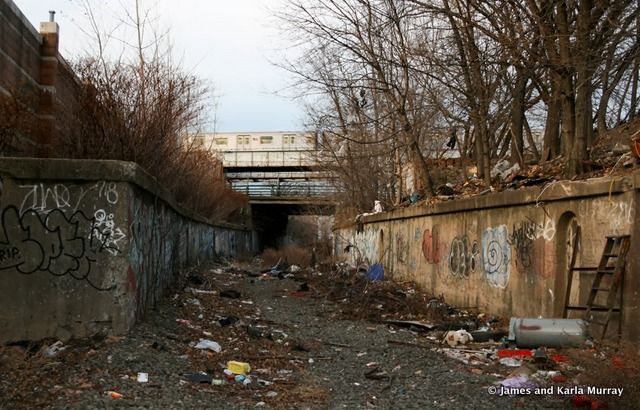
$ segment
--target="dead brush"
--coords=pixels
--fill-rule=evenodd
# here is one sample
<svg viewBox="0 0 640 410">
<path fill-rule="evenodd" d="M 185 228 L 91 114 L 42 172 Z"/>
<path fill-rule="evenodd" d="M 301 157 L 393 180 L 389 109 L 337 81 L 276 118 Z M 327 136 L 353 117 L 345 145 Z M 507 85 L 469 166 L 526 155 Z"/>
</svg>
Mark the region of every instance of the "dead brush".
<svg viewBox="0 0 640 410">
<path fill-rule="evenodd" d="M 270 248 L 265 249 L 261 255 L 263 262 L 263 269 L 269 268 L 274 266 L 281 260 L 291 264 L 303 267 L 309 266 L 311 259 L 311 252 L 307 249 L 294 245 L 288 245 L 278 249 Z"/>
<path fill-rule="evenodd" d="M 79 78 L 79 89 L 76 103 L 64 107 L 57 113 L 62 124 L 54 154 L 59 157 L 86 159 L 106 159 L 136 162 L 157 180 L 158 185 L 170 191 L 180 204 L 208 218 L 220 221 L 236 219 L 242 221 L 241 209 L 247 204 L 246 196 L 227 188 L 222 171 L 222 161 L 213 153 L 187 142 L 186 135 L 196 127 L 207 107 L 206 102 L 210 92 L 198 78 L 183 72 L 164 56 L 155 54 L 140 63 L 130 63 L 119 61 L 114 63 L 88 58 L 75 63 L 74 70 Z"/>
</svg>

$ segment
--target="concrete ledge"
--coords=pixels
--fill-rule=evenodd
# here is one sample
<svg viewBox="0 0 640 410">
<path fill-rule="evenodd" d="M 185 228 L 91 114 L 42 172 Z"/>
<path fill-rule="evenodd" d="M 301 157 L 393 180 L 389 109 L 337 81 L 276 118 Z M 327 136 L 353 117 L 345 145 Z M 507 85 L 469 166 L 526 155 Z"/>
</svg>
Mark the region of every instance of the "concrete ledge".
<svg viewBox="0 0 640 410">
<path fill-rule="evenodd" d="M 445 214 L 475 210 L 508 207 L 516 205 L 535 204 L 542 205 L 547 202 L 551 202 L 573 198 L 583 198 L 620 193 L 640 189 L 640 170 L 628 176 L 620 177 L 609 177 L 595 178 L 582 181 L 555 181 L 542 187 L 531 187 L 505 191 L 483 195 L 437 203 L 432 206 L 419 206 L 395 209 L 391 211 L 366 216 L 362 219 L 365 223 L 405 219 L 423 216 Z M 337 225 L 337 228 L 353 226 L 355 222 Z"/>
<path fill-rule="evenodd" d="M 127 161 L 111 160 L 63 159 L 2 157 L 0 161 L 0 173 L 7 174 L 17 179 L 33 179 L 54 181 L 58 180 L 73 181 L 86 181 L 107 180 L 115 182 L 129 182 L 145 190 L 164 201 L 180 214 L 191 219 L 214 226 L 238 230 L 250 230 L 246 227 L 223 222 L 216 222 L 202 216 L 184 207 L 177 202 L 171 193 L 160 186 L 157 180 L 136 163 Z"/>
</svg>

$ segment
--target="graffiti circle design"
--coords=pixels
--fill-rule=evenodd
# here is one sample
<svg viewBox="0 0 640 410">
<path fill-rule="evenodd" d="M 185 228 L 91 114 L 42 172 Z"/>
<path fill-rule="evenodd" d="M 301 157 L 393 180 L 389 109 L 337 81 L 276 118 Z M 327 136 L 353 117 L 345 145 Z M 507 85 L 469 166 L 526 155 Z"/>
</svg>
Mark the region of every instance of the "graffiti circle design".
<svg viewBox="0 0 640 410">
<path fill-rule="evenodd" d="M 501 268 L 504 261 L 504 258 L 500 244 L 496 240 L 492 240 L 488 245 L 487 250 L 487 259 L 485 262 L 485 269 L 487 274 L 492 274 L 498 272 Z"/>
<path fill-rule="evenodd" d="M 496 287 L 503 288 L 507 286 L 510 274 L 511 250 L 508 240 L 508 234 L 506 225 L 502 225 L 496 228 L 488 228 L 483 232 L 482 241 L 482 260 L 484 272 L 487 280 L 491 286 Z"/>
</svg>

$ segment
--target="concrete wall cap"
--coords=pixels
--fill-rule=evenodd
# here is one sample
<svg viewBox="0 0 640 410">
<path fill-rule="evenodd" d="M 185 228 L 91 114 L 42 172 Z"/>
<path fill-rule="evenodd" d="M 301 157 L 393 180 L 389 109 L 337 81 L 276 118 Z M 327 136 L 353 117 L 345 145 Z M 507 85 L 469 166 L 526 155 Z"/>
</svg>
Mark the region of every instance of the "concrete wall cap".
<svg viewBox="0 0 640 410">
<path fill-rule="evenodd" d="M 576 181 L 564 180 L 554 181 L 541 187 L 529 187 L 517 189 L 511 189 L 499 192 L 451 200 L 434 204 L 396 209 L 392 211 L 369 215 L 362 218 L 362 222 L 367 223 L 405 219 L 423 216 L 461 212 L 469 210 L 487 209 L 505 207 L 515 205 L 534 204 L 541 205 L 545 202 L 549 202 L 621 193 L 633 190 L 640 190 L 640 170 L 629 175 L 623 176 L 608 176 Z M 333 229 L 338 229 L 355 225 L 355 221 L 338 224 Z"/>
<path fill-rule="evenodd" d="M 128 182 L 160 198 L 175 210 L 184 216 L 209 225 L 238 230 L 249 230 L 248 228 L 224 222 L 214 222 L 178 204 L 173 195 L 159 185 L 158 181 L 136 163 L 116 160 L 100 160 L 80 159 L 28 158 L 2 157 L 0 161 L 0 173 L 7 174 L 17 179 L 92 181 L 104 180 L 116 182 Z"/>
</svg>

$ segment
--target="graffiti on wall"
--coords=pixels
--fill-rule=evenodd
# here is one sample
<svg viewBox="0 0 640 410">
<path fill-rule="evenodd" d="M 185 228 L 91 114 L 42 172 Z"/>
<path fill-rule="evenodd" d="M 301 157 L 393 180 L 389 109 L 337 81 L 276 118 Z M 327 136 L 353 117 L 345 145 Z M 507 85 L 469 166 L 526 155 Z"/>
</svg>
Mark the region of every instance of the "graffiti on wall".
<svg viewBox="0 0 640 410">
<path fill-rule="evenodd" d="M 475 272 L 479 257 L 478 241 L 471 242 L 467 236 L 464 235 L 455 237 L 452 241 L 449 254 L 449 268 L 452 275 L 459 278 L 468 278 L 472 272 Z"/>
<path fill-rule="evenodd" d="M 485 276 L 490 286 L 501 288 L 505 288 L 508 283 L 510 273 L 511 255 L 511 248 L 509 242 L 509 235 L 506 225 L 502 225 L 494 228 L 488 228 L 483 231 L 481 243 L 482 251 L 482 260 Z"/>
<path fill-rule="evenodd" d="M 398 261 L 404 264 L 407 262 L 408 254 L 408 247 L 407 242 L 404 236 L 400 232 L 396 237 L 396 245 L 395 249 Z"/>
<path fill-rule="evenodd" d="M 423 233 L 422 245 L 422 249 L 423 255 L 428 263 L 433 264 L 437 264 L 441 261 L 440 254 L 440 249 L 438 243 L 438 232 L 435 226 L 431 230 L 425 229 Z"/>
<path fill-rule="evenodd" d="M 623 202 L 613 205 L 610 213 L 611 217 L 610 221 L 611 228 L 614 232 L 618 233 L 623 232 L 628 232 L 629 229 L 628 226 L 633 223 L 633 205 Z"/>
<path fill-rule="evenodd" d="M 105 251 L 113 254 L 118 252 L 117 243 L 122 238 L 114 236 L 114 229 L 110 229 L 102 220 L 99 224 L 95 217 L 89 218 L 80 211 L 76 211 L 69 218 L 62 210 L 54 209 L 43 216 L 38 210 L 27 209 L 21 214 L 16 206 L 7 206 L 2 213 L 2 228 L 0 240 L 0 270 L 14 269 L 23 274 L 31 274 L 41 271 L 57 276 L 69 275 L 75 279 L 85 281 L 98 290 L 111 290 L 115 286 L 101 287 L 90 277 L 92 265 L 96 262 L 99 253 Z"/>
<path fill-rule="evenodd" d="M 514 226 L 509 238 L 509 243 L 514 247 L 516 255 L 516 266 L 521 273 L 529 273 L 534 260 L 534 242 L 537 238 L 538 227 L 537 224 L 529 219 L 527 219 Z"/>
<path fill-rule="evenodd" d="M 116 182 L 100 181 L 88 187 L 80 186 L 74 186 L 73 189 L 64 184 L 47 184 L 43 183 L 19 186 L 19 188 L 27 191 L 23 198 L 19 210 L 20 216 L 28 210 L 35 211 L 39 213 L 46 213 L 54 210 L 69 211 L 74 212 L 79 209 L 87 195 L 91 193 L 91 201 L 102 199 L 106 200 L 111 205 L 117 204 L 119 200 L 119 196 Z"/>
<path fill-rule="evenodd" d="M 97 238 L 99 242 L 103 244 L 103 249 L 114 255 L 120 254 L 120 246 L 119 242 L 126 238 L 126 235 L 120 227 L 116 226 L 113 213 L 108 213 L 103 209 L 99 209 L 94 214 L 92 229 L 91 234 Z"/>
<path fill-rule="evenodd" d="M 516 256 L 515 260 L 518 271 L 523 274 L 534 275 L 534 266 L 536 262 L 536 247 L 541 245 L 536 245 L 537 240 L 551 241 L 555 237 L 556 229 L 553 219 L 547 219 L 542 223 L 537 223 L 533 220 L 529 218 L 525 219 L 514 225 L 509 237 L 509 244 L 514 248 Z"/>
</svg>

